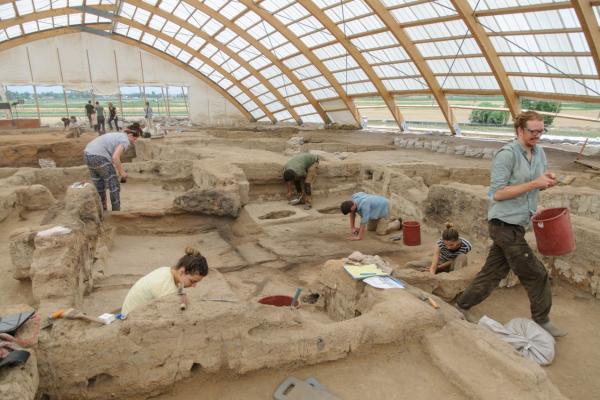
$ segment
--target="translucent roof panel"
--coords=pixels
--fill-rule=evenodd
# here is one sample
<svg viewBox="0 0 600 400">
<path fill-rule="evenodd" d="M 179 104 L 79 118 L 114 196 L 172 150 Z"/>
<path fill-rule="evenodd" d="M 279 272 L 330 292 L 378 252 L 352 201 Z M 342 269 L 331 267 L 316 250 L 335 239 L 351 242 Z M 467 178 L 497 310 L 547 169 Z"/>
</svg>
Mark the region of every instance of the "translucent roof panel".
<svg viewBox="0 0 600 400">
<path fill-rule="evenodd" d="M 597 96 L 600 91 L 600 81 L 596 80 L 579 80 L 563 78 L 525 77 L 509 77 L 516 90 L 522 91 L 555 93 L 557 92 L 567 94 L 587 96 Z"/>
<path fill-rule="evenodd" d="M 312 95 L 317 99 L 321 100 L 322 99 L 329 99 L 337 97 L 337 95 L 336 91 L 331 88 L 324 88 L 320 89 L 311 91 Z"/>
<path fill-rule="evenodd" d="M 554 34 L 524 35 L 514 35 L 490 38 L 497 52 L 502 53 L 552 52 L 588 52 L 589 48 L 585 39 L 583 33 L 552 33 Z"/>
<path fill-rule="evenodd" d="M 274 115 L 277 120 L 283 122 L 287 121 L 292 119 L 292 118 L 291 114 L 287 111 L 283 111 L 279 112 L 274 114 Z"/>
<path fill-rule="evenodd" d="M 421 90 L 428 86 L 422 78 L 410 78 L 408 79 L 384 79 L 383 82 L 386 87 L 389 91 L 400 91 Z"/>
<path fill-rule="evenodd" d="M 462 37 L 470 33 L 468 28 L 462 20 L 455 20 L 442 23 L 436 23 L 406 28 L 405 30 L 408 35 L 413 41 L 433 39 L 453 37 Z"/>
<path fill-rule="evenodd" d="M 479 21 L 486 30 L 492 32 L 519 31 L 532 31 L 544 29 L 556 29 L 577 28 L 581 27 L 573 9 L 561 9 L 527 13 L 525 18 L 518 18 L 518 15 L 512 14 L 489 16 L 480 17 Z"/>
<path fill-rule="evenodd" d="M 411 6 L 392 10 L 391 13 L 399 24 L 415 22 L 422 20 L 432 19 L 450 15 L 455 15 L 457 14 L 449 0 L 441 0 L 430 3 L 421 3 Z"/>
</svg>

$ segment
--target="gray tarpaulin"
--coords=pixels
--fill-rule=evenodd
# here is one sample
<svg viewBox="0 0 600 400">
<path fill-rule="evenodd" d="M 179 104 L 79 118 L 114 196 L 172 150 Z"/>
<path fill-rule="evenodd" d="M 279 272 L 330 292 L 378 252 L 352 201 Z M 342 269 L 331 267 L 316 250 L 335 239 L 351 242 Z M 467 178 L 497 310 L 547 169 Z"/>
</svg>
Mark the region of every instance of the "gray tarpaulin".
<svg viewBox="0 0 600 400">
<path fill-rule="evenodd" d="M 552 363 L 555 355 L 555 339 L 545 330 L 532 320 L 523 318 L 516 318 L 504 325 L 484 315 L 479 321 L 478 325 L 486 328 L 497 334 L 501 339 L 510 344 L 522 355 L 527 358 L 532 360 L 541 365 L 548 365 Z"/>
</svg>

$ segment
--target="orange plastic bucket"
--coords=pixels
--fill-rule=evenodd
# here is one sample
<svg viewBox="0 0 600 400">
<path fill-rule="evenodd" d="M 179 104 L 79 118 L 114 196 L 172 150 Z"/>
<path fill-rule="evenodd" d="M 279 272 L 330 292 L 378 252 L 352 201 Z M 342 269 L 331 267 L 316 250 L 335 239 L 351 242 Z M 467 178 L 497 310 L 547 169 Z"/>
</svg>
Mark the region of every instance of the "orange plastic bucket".
<svg viewBox="0 0 600 400">
<path fill-rule="evenodd" d="M 536 239 L 538 249 L 541 254 L 547 256 L 559 256 L 567 254 L 571 252 L 575 249 L 575 241 L 571 224 L 569 210 L 566 208 L 549 208 L 541 211 L 535 214 L 532 219 L 533 228 Z"/>
<path fill-rule="evenodd" d="M 411 246 L 417 246 L 421 244 L 420 225 L 419 221 L 403 221 L 403 241 L 404 245 Z"/>
</svg>

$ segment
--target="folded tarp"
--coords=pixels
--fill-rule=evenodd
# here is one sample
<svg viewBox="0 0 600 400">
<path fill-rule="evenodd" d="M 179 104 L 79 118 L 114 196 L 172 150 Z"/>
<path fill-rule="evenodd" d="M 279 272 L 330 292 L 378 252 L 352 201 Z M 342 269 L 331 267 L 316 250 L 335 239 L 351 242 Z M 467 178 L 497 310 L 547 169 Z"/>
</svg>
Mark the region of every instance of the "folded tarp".
<svg viewBox="0 0 600 400">
<path fill-rule="evenodd" d="M 504 341 L 510 344 L 522 355 L 527 358 L 532 360 L 541 365 L 550 365 L 555 357 L 555 340 L 553 336 L 532 320 L 523 318 L 516 318 L 504 325 L 484 315 L 479 321 L 477 325 L 487 328 L 496 334 Z"/>
</svg>

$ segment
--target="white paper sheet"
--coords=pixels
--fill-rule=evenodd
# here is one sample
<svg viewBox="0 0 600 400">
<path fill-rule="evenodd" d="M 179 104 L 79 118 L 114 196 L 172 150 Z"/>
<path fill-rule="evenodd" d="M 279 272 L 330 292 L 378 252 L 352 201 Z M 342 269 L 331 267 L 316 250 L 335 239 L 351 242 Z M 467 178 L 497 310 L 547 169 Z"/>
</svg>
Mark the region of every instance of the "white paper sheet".
<svg viewBox="0 0 600 400">
<path fill-rule="evenodd" d="M 371 286 L 382 289 L 390 289 L 394 288 L 403 289 L 405 288 L 401 281 L 395 279 L 389 276 L 374 276 L 362 280 Z"/>
</svg>

